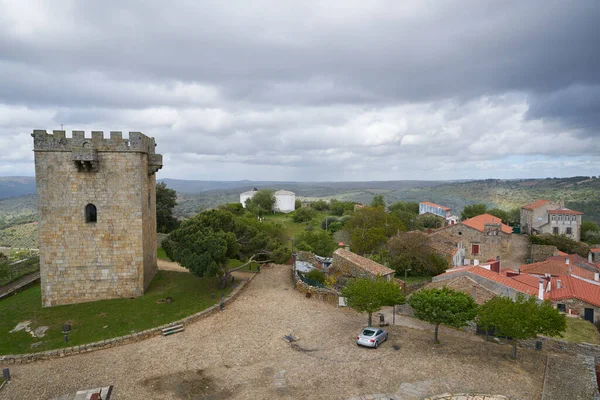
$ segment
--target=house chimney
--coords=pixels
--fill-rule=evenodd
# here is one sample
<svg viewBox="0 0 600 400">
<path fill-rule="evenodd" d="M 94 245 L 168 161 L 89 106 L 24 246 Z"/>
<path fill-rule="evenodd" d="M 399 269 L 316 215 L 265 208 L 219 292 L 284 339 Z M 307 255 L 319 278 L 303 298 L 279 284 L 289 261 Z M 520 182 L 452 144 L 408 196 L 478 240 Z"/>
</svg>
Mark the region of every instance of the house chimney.
<svg viewBox="0 0 600 400">
<path fill-rule="evenodd" d="M 569 258 L 565 258 L 565 264 L 568 265 L 570 264 L 570 259 Z"/>
<path fill-rule="evenodd" d="M 560 289 L 561 287 L 561 280 L 558 279 L 557 282 L 557 289 Z"/>
<path fill-rule="evenodd" d="M 593 253 L 590 251 L 589 250 L 588 257 L 588 262 L 593 263 Z"/>
<path fill-rule="evenodd" d="M 542 300 L 543 302 L 544 298 L 544 280 L 540 279 L 539 282 L 538 299 Z"/>
<path fill-rule="evenodd" d="M 600 273 L 594 273 L 594 280 L 596 281 L 600 281 Z"/>
</svg>

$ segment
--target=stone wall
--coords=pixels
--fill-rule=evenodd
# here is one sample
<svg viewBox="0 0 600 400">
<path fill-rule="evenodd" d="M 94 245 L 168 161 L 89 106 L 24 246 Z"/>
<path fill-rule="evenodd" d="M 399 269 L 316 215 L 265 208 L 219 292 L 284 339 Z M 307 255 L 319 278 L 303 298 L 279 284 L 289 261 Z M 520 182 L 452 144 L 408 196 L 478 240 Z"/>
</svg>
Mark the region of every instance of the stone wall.
<svg viewBox="0 0 600 400">
<path fill-rule="evenodd" d="M 122 139 L 121 132 L 111 132 L 110 138 L 104 138 L 102 132 L 92 132 L 92 138 L 86 138 L 81 131 L 73 131 L 73 138 L 66 138 L 64 130 L 48 134 L 44 131 L 33 131 L 39 220 L 40 262 L 42 301 L 43 307 L 122 297 L 141 296 L 157 271 L 156 254 L 156 233 L 155 172 L 162 163 L 161 155 L 154 154 L 154 140 L 139 133 L 130 133 L 130 140 Z M 85 210 L 87 204 L 93 204 L 97 211 L 97 222 L 87 222 Z"/>
<path fill-rule="evenodd" d="M 533 263 L 544 261 L 555 254 L 559 250 L 554 246 L 550 245 L 546 245 L 532 244 L 531 247 L 531 258 Z"/>
<path fill-rule="evenodd" d="M 301 293 L 308 294 L 311 298 L 314 297 L 332 304 L 337 305 L 339 304 L 339 298 L 341 295 L 341 293 L 329 288 L 322 288 L 311 286 L 306 283 L 300 279 L 296 271 L 293 271 L 294 276 L 295 288 Z"/>
<path fill-rule="evenodd" d="M 443 233 L 452 237 L 454 240 L 463 242 L 465 250 L 465 258 L 472 260 L 477 259 L 481 262 L 496 258 L 498 255 L 502 259 L 510 250 L 510 245 L 511 235 L 501 232 L 496 235 L 487 235 L 482 232 L 462 224 L 457 224 L 443 228 Z M 473 244 L 479 245 L 479 254 L 473 256 L 472 249 Z"/>
<path fill-rule="evenodd" d="M 13 364 L 22 364 L 80 354 L 109 348 L 137 342 L 157 336 L 162 335 L 162 329 L 181 324 L 187 325 L 220 311 L 220 302 L 202 311 L 171 323 L 139 332 L 123 336 L 87 344 L 42 352 L 27 354 L 5 355 L 0 355 L 0 366 L 9 366 Z M 224 299 L 225 308 L 223 312 L 226 312 L 228 304 L 240 295 L 255 275 L 252 275 L 249 279 L 245 280 L 238 284 L 229 296 Z"/>
<path fill-rule="evenodd" d="M 556 308 L 558 304 L 565 304 L 566 314 L 578 315 L 582 318 L 585 316 L 584 312 L 585 308 L 590 308 L 594 310 L 594 322 L 600 321 L 600 308 L 590 304 L 574 298 L 566 299 L 551 302 Z"/>
<path fill-rule="evenodd" d="M 311 252 L 298 250 L 297 252 L 296 250 L 296 260 L 306 262 L 317 268 L 319 264 L 316 259 L 314 254 Z"/>
</svg>

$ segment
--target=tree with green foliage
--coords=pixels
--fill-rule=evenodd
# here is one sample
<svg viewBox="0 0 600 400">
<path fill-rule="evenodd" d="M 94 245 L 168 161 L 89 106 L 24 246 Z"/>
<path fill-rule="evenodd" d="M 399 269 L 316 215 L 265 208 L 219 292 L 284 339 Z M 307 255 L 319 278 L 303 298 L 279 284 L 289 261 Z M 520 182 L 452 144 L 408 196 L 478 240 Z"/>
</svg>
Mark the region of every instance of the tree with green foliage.
<svg viewBox="0 0 600 400">
<path fill-rule="evenodd" d="M 419 204 L 416 202 L 406 202 L 401 201 L 391 204 L 388 208 L 390 213 L 398 218 L 408 230 L 412 231 L 416 230 L 420 230 L 424 228 L 422 223 L 419 218 Z"/>
<path fill-rule="evenodd" d="M 228 211 L 237 216 L 240 216 L 244 214 L 245 210 L 242 204 L 237 202 L 235 203 L 227 203 L 219 206 L 218 208 L 224 210 Z"/>
<path fill-rule="evenodd" d="M 330 209 L 330 205 L 327 201 L 323 200 L 319 200 L 311 202 L 310 207 L 315 210 L 318 211 L 327 211 Z"/>
<path fill-rule="evenodd" d="M 506 211 L 499 208 L 493 208 L 486 211 L 487 213 L 496 217 L 500 219 L 502 223 L 503 223 L 507 225 L 511 222 L 510 220 L 510 216 L 509 212 Z"/>
<path fill-rule="evenodd" d="M 304 231 L 297 235 L 295 239 L 295 245 L 298 250 L 308 251 L 323 257 L 330 257 L 337 246 L 328 232 L 321 230 L 314 230 L 310 231 Z"/>
<path fill-rule="evenodd" d="M 292 220 L 297 223 L 299 223 L 311 221 L 316 214 L 314 210 L 310 208 L 306 207 L 302 207 L 302 208 L 295 210 Z"/>
<path fill-rule="evenodd" d="M 355 253 L 362 254 L 371 253 L 377 251 L 384 245 L 388 238 L 406 229 L 401 221 L 393 214 L 386 213 L 382 207 L 363 207 L 355 212 L 349 219 L 344 228 L 350 235 L 352 249 Z"/>
<path fill-rule="evenodd" d="M 324 284 L 326 279 L 326 276 L 324 272 L 318 269 L 313 269 L 306 273 L 305 277 L 310 280 L 311 280 L 321 283 L 319 284 Z"/>
<path fill-rule="evenodd" d="M 280 263 L 288 260 L 291 252 L 285 245 L 287 238 L 281 225 L 266 222 L 260 223 L 253 218 L 246 218 L 236 217 L 228 211 L 216 209 L 203 212 L 190 219 L 183 222 L 179 228 L 171 232 L 168 237 L 163 243 L 163 247 L 168 257 L 172 260 L 178 262 L 197 276 L 220 276 L 220 287 L 225 287 L 231 275 L 227 265 L 228 260 L 235 258 L 242 260 L 251 257 L 256 257 L 256 261 L 261 262 L 269 260 Z"/>
<path fill-rule="evenodd" d="M 300 199 L 295 199 L 295 210 L 296 210 L 302 207 L 302 203 Z"/>
<path fill-rule="evenodd" d="M 428 214 L 422 214 L 417 216 L 416 221 L 418 221 L 417 227 L 418 225 L 426 229 L 430 228 L 433 229 L 437 229 L 443 227 L 445 223 L 445 219 L 439 216 L 432 214 L 426 213 Z"/>
<path fill-rule="evenodd" d="M 266 213 L 273 213 L 276 200 L 273 190 L 267 189 L 263 189 L 256 192 L 253 197 L 246 200 L 246 209 L 256 215 L 261 216 Z"/>
<path fill-rule="evenodd" d="M 388 281 L 381 278 L 374 280 L 366 278 L 357 278 L 351 280 L 342 290 L 342 296 L 346 298 L 346 305 L 359 312 L 368 312 L 368 325 L 372 326 L 372 313 L 377 312 L 383 305 L 393 305 L 402 304 L 406 301 L 403 292 L 402 294 L 401 288 L 392 281 Z"/>
<path fill-rule="evenodd" d="M 535 297 L 525 298 L 522 294 L 518 294 L 516 300 L 503 296 L 496 296 L 485 302 L 479 309 L 477 315 L 477 324 L 486 329 L 494 329 L 498 335 L 512 338 L 513 342 L 511 356 L 514 360 L 517 355 L 517 340 L 534 338 L 539 334 L 551 336 L 561 335 L 566 329 L 566 317 L 553 307 L 550 302 L 546 301 L 539 303 Z"/>
<path fill-rule="evenodd" d="M 333 198 L 330 202 L 330 209 L 332 214 L 337 216 L 341 216 L 345 214 L 348 214 L 353 212 L 355 203 L 353 202 L 345 201 L 341 201 L 334 199 Z"/>
<path fill-rule="evenodd" d="M 166 182 L 160 182 L 156 184 L 156 216 L 157 232 L 162 233 L 168 233 L 177 228 L 180 222 L 173 216 L 173 210 L 177 203 L 177 194 L 175 190 L 167 188 Z"/>
<path fill-rule="evenodd" d="M 390 267 L 396 270 L 398 274 L 403 274 L 406 270 L 410 269 L 411 275 L 424 276 L 432 276 L 437 275 L 445 271 L 449 267 L 447 259 L 436 252 L 431 245 L 431 239 L 425 233 L 419 232 L 402 232 L 389 239 L 386 245 L 387 257 Z"/>
<path fill-rule="evenodd" d="M 563 234 L 559 235 L 548 234 L 532 235 L 529 237 L 531 244 L 551 245 L 556 246 L 558 250 L 562 251 L 569 254 L 578 254 L 583 257 L 587 257 L 589 250 L 589 246 L 585 243 L 574 240 Z"/>
<path fill-rule="evenodd" d="M 408 302 L 413 309 L 417 318 L 435 325 L 434 336 L 434 343 L 439 343 L 438 336 L 439 325 L 442 324 L 457 328 L 464 326 L 476 317 L 477 305 L 473 299 L 469 295 L 444 287 L 440 289 L 422 289 L 412 294 L 409 299 Z"/>
<path fill-rule="evenodd" d="M 600 227 L 595 223 L 591 221 L 582 221 L 581 228 L 581 240 L 591 245 L 600 244 Z"/>
<path fill-rule="evenodd" d="M 381 207 L 385 208 L 385 203 L 384 196 L 380 194 L 374 196 L 371 203 L 371 207 Z"/>
<path fill-rule="evenodd" d="M 482 214 L 485 214 L 487 210 L 487 206 L 484 204 L 472 204 L 474 205 L 465 206 L 462 212 L 461 213 L 461 218 L 463 221 L 467 219 L 469 219 Z"/>
</svg>

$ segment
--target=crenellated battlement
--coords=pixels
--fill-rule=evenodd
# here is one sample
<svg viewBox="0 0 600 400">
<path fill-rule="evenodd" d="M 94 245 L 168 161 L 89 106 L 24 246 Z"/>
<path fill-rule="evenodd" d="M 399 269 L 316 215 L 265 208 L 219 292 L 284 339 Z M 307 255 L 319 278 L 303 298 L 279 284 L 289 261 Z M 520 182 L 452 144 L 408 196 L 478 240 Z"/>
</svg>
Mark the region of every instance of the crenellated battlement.
<svg viewBox="0 0 600 400">
<path fill-rule="evenodd" d="M 99 152 L 113 151 L 120 152 L 139 152 L 151 155 L 155 154 L 155 140 L 139 132 L 129 132 L 129 139 L 124 139 L 121 131 L 111 131 L 109 137 L 106 138 L 103 131 L 92 131 L 90 136 L 86 137 L 85 132 L 76 130 L 72 132 L 72 136 L 67 138 L 66 131 L 62 130 L 53 130 L 51 134 L 44 130 L 34 130 L 31 136 L 34 138 L 34 151 L 72 151 L 77 148 L 93 149 Z"/>
</svg>

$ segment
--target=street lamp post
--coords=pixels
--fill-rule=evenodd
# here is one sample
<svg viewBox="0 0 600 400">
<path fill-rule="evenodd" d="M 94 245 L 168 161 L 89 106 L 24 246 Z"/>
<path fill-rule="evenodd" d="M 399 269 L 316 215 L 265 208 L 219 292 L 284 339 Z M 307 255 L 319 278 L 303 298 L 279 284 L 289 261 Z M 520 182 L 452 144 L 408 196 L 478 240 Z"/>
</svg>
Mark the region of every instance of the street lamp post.
<svg viewBox="0 0 600 400">
<path fill-rule="evenodd" d="M 405 277 L 404 284 L 405 282 L 404 291 L 406 294 L 407 278 L 407 272 L 411 270 L 412 269 L 405 269 Z"/>
</svg>

